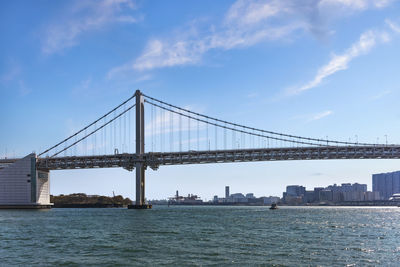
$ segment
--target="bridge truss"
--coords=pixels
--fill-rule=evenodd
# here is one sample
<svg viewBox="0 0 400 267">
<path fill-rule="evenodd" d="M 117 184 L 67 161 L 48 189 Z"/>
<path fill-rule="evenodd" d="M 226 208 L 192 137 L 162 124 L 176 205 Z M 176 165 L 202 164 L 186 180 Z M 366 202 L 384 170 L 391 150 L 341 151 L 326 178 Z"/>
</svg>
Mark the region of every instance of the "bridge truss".
<svg viewBox="0 0 400 267">
<path fill-rule="evenodd" d="M 74 169 L 105 168 L 121 167 L 126 169 L 132 171 L 137 163 L 143 162 L 146 166 L 156 170 L 161 166 L 176 165 L 219 163 L 248 162 L 267 161 L 311 160 L 344 159 L 400 159 L 400 146 L 390 146 L 382 145 L 373 147 L 369 146 L 339 147 L 312 147 L 290 148 L 253 149 L 233 150 L 203 151 L 152 153 L 154 152 L 145 153 L 141 159 L 135 154 L 128 154 L 126 153 L 113 155 L 95 156 L 62 157 L 48 158 L 39 158 L 37 164 L 38 169 L 51 170 Z"/>
</svg>

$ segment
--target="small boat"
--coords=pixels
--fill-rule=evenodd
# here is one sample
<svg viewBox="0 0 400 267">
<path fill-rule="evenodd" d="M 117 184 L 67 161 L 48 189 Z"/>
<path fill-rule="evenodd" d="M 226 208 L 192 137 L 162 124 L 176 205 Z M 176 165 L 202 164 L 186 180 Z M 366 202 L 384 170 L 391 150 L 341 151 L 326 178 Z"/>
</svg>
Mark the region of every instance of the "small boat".
<svg viewBox="0 0 400 267">
<path fill-rule="evenodd" d="M 270 208 L 271 210 L 278 209 L 277 204 L 276 203 L 272 203 Z"/>
</svg>

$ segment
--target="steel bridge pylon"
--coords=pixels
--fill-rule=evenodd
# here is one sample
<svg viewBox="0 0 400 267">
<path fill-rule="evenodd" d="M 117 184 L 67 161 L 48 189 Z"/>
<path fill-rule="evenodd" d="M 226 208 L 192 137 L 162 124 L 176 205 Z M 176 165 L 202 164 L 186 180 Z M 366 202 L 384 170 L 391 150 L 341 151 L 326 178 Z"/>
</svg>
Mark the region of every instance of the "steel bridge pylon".
<svg viewBox="0 0 400 267">
<path fill-rule="evenodd" d="M 144 108 L 144 97 L 139 89 L 135 92 L 136 100 L 136 155 L 139 161 L 135 164 L 136 172 L 136 201 L 135 205 L 131 205 L 127 208 L 136 209 L 148 209 L 153 206 L 145 203 L 145 170 L 147 166 L 144 161 L 145 147 L 145 139 Z"/>
</svg>

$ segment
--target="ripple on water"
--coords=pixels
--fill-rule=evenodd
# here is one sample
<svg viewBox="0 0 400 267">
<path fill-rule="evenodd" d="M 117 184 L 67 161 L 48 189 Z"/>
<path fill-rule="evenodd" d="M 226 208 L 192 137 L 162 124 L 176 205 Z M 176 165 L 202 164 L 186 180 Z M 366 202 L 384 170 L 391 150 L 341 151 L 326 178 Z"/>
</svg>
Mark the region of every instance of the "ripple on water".
<svg viewBox="0 0 400 267">
<path fill-rule="evenodd" d="M 326 266 L 336 264 L 344 266 L 361 265 L 392 265 L 400 260 L 400 249 L 398 243 L 400 224 L 400 209 L 374 208 L 336 208 L 316 207 L 283 208 L 272 212 L 266 207 L 156 207 L 152 210 L 142 211 L 119 209 L 54 209 L 47 212 L 0 211 L 0 253 L 1 263 L 5 265 L 83 266 L 172 265 L 254 265 L 291 266 L 305 265 Z"/>
</svg>

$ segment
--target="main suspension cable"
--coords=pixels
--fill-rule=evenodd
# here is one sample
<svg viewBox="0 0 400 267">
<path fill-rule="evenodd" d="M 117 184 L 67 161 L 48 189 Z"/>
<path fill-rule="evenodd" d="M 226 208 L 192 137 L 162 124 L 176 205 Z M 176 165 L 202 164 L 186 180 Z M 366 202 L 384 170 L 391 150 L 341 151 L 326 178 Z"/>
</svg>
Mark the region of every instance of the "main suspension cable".
<svg viewBox="0 0 400 267">
<path fill-rule="evenodd" d="M 145 99 L 145 102 L 160 108 L 167 111 L 172 112 L 181 116 L 183 116 L 189 119 L 189 120 L 192 119 L 197 120 L 204 123 L 207 123 L 216 127 L 239 132 L 247 134 L 253 136 L 257 136 L 265 138 L 273 139 L 279 141 L 281 141 L 292 142 L 300 144 L 318 146 L 330 147 L 329 145 L 325 145 L 308 142 L 302 141 L 297 141 L 276 137 L 267 136 L 265 135 L 252 132 L 250 132 L 243 130 L 236 129 L 228 126 L 217 124 L 218 123 L 209 122 L 205 120 L 194 117 L 190 115 L 185 114 L 159 105 L 149 101 Z M 217 142 L 217 140 L 214 141 Z"/>
<path fill-rule="evenodd" d="M 305 140 L 309 141 L 324 142 L 337 144 L 352 145 L 356 145 L 375 146 L 375 144 L 369 143 L 358 143 L 332 140 L 324 139 L 311 138 L 307 137 L 298 136 L 270 131 L 255 128 L 226 121 L 215 118 L 205 115 L 188 110 L 165 102 L 154 98 L 147 95 L 143 94 L 143 96 L 157 102 L 168 106 L 179 110 L 193 114 L 197 116 L 213 120 L 222 123 L 231 125 L 237 127 L 245 128 L 246 129 L 265 133 L 275 135 Z"/>
</svg>

